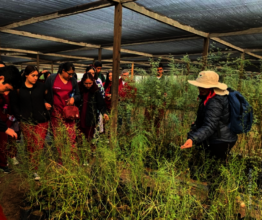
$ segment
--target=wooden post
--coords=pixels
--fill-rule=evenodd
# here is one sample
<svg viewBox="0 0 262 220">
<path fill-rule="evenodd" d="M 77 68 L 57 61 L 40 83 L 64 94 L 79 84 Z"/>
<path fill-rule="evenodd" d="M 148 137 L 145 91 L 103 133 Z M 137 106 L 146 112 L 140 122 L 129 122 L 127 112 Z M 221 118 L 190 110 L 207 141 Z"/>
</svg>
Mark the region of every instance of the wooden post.
<svg viewBox="0 0 262 220">
<path fill-rule="evenodd" d="M 241 55 L 241 59 L 240 63 L 241 61 L 240 65 L 239 76 L 238 91 L 242 90 L 241 89 L 243 76 L 244 76 L 244 67 L 245 53 L 242 53 Z"/>
<path fill-rule="evenodd" d="M 187 77 L 190 73 L 190 62 L 188 62 L 187 65 L 187 75 L 186 73 Z"/>
<path fill-rule="evenodd" d="M 114 143 L 117 143 L 113 140 L 116 140 L 117 129 L 118 109 L 117 110 L 118 102 L 118 89 L 119 79 L 120 59 L 121 42 L 122 28 L 122 5 L 123 4 L 119 3 L 115 5 L 114 24 L 114 33 L 113 54 L 113 68 L 112 73 L 113 71 L 112 82 L 112 96 L 111 100 L 112 110 L 112 122 L 111 127 L 112 131 L 111 138 L 111 147 L 114 147 Z"/>
<path fill-rule="evenodd" d="M 54 69 L 53 66 L 53 62 L 52 60 L 51 67 L 51 72 L 52 74 Z"/>
<path fill-rule="evenodd" d="M 40 71 L 39 66 L 40 68 L 39 61 L 39 54 L 37 54 L 37 67 L 38 71 Z"/>
<path fill-rule="evenodd" d="M 133 81 L 134 75 L 134 62 L 132 63 L 131 72 L 131 78 Z"/>
<path fill-rule="evenodd" d="M 102 59 L 102 48 L 99 48 L 98 51 L 98 61 L 100 61 L 101 63 Z"/>
<path fill-rule="evenodd" d="M 202 70 L 204 70 L 207 66 L 207 58 L 208 54 L 209 46 L 210 39 L 208 38 L 204 38 L 204 42 L 203 57 L 203 65 Z"/>
</svg>

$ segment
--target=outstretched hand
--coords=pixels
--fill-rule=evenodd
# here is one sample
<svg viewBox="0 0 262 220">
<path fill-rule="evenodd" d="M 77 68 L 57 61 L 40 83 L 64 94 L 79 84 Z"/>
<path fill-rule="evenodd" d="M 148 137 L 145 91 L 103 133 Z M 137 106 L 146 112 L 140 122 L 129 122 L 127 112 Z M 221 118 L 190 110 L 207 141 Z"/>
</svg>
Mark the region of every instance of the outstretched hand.
<svg viewBox="0 0 262 220">
<path fill-rule="evenodd" d="M 193 145 L 193 141 L 190 139 L 188 139 L 185 143 L 185 144 L 181 146 L 181 149 L 191 148 Z"/>
<path fill-rule="evenodd" d="M 17 134 L 13 129 L 9 128 L 5 131 L 5 133 L 13 138 L 17 139 Z"/>
</svg>

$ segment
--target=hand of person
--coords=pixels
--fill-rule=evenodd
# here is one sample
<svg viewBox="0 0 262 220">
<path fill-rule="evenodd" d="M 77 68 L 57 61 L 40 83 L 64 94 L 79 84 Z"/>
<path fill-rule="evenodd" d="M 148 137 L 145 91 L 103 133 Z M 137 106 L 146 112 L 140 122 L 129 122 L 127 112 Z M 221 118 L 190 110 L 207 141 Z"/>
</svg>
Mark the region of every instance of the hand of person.
<svg viewBox="0 0 262 220">
<path fill-rule="evenodd" d="M 52 107 L 49 103 L 45 103 L 45 108 L 49 111 Z"/>
<path fill-rule="evenodd" d="M 73 97 L 72 97 L 67 101 L 67 105 L 72 106 L 74 105 L 74 101 L 75 101 Z"/>
<path fill-rule="evenodd" d="M 109 120 L 109 116 L 106 114 L 104 114 L 104 118 L 107 122 Z"/>
<path fill-rule="evenodd" d="M 185 143 L 185 144 L 181 146 L 181 149 L 191 148 L 193 145 L 193 141 L 190 139 L 188 139 Z"/>
<path fill-rule="evenodd" d="M 5 131 L 6 134 L 16 139 L 17 139 L 17 134 L 13 129 L 9 128 Z"/>
</svg>

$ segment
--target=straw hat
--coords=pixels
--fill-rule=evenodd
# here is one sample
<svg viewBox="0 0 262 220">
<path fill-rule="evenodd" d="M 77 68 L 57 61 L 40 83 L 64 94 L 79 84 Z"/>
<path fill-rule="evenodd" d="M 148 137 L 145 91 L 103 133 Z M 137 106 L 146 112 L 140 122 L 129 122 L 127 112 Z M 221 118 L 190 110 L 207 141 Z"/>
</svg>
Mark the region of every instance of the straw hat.
<svg viewBox="0 0 262 220">
<path fill-rule="evenodd" d="M 203 88 L 214 88 L 214 92 L 219 95 L 228 95 L 229 93 L 230 92 L 226 89 L 228 88 L 226 84 L 222 83 L 219 82 L 219 76 L 216 72 L 212 71 L 204 71 L 200 72 L 197 79 L 195 80 L 188 80 L 189 83 L 195 86 Z"/>
</svg>

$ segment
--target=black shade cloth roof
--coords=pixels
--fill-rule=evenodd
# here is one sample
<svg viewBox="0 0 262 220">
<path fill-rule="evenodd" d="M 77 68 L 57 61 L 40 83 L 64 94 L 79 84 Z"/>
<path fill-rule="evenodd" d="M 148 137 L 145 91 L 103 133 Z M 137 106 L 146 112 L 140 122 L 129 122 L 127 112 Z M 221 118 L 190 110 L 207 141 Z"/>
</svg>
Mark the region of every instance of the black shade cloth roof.
<svg viewBox="0 0 262 220">
<path fill-rule="evenodd" d="M 5 48 L 19 48 L 19 49 L 36 51 L 45 52 L 54 52 L 60 50 L 67 50 L 79 48 L 78 46 L 67 44 L 54 42 L 46 40 L 32 38 L 3 33 L 0 33 L 0 44 Z"/>
<path fill-rule="evenodd" d="M 258 27 L 262 27 L 262 0 L 170 0 L 138 0 L 135 2 L 155 12 L 176 20 L 181 23 L 209 33 L 222 32 L 229 32 Z M 158 43 L 145 43 L 157 39 L 170 39 L 197 36 L 193 34 L 165 24 L 143 15 L 123 7 L 122 44 L 141 42 L 146 42 L 138 45 L 121 46 L 122 48 L 157 55 L 181 55 L 174 58 L 179 58 L 188 53 L 191 60 L 197 60 L 203 51 L 203 46 L 204 40 L 200 37 L 195 39 Z M 55 19 L 49 20 L 15 28 L 15 30 L 23 31 L 60 38 L 77 42 L 83 42 L 105 46 L 113 46 L 114 22 L 114 6 L 91 11 L 83 13 Z M 95 0 L 47 0 L 43 1 L 29 0 L 2 0 L 0 7 L 0 26 L 2 26 L 34 17 L 44 15 L 72 7 L 97 1 Z M 97 59 L 98 55 L 98 49 L 63 52 L 62 51 L 80 48 L 79 46 L 39 39 L 3 33 L 0 32 L 0 46 L 3 47 L 39 51 L 45 53 L 58 53 L 75 56 L 82 56 Z M 258 49 L 262 48 L 262 34 L 251 34 L 247 35 L 238 35 L 223 37 L 221 39 L 245 49 Z M 136 61 L 148 61 L 148 57 L 142 57 L 128 53 L 122 53 L 120 57 L 133 57 L 125 60 Z M 70 60 L 65 58 L 40 55 L 40 59 L 53 61 Z M 230 48 L 210 40 L 210 44 L 215 46 L 215 50 L 226 50 Z M 103 49 L 102 52 L 102 59 L 112 59 L 112 51 Z M 22 62 L 21 59 L 2 57 L 3 60 L 7 60 L 11 63 Z M 36 55 L 28 54 L 28 57 L 36 57 Z M 81 63 L 90 63 L 91 61 L 81 61 Z M 196 53 L 200 53 L 200 55 L 193 55 Z M 261 53 L 254 53 L 258 55 L 262 55 Z M 239 57 L 239 53 L 234 55 Z"/>
<path fill-rule="evenodd" d="M 103 9 L 91 11 L 84 13 L 37 23 L 17 28 L 17 30 L 26 31 L 34 33 L 46 35 L 48 33 L 49 36 L 58 37 L 74 41 L 82 41 L 94 44 L 102 45 L 105 44 L 113 45 L 114 25 L 114 7 L 109 7 Z M 160 35 L 161 37 L 180 36 L 192 36 L 192 34 L 186 32 L 154 20 L 127 9 L 123 8 L 122 40 L 122 43 L 129 42 L 134 42 L 138 40 L 148 40 L 153 39 Z"/>
<path fill-rule="evenodd" d="M 61 10 L 87 3 L 94 2 L 97 0 L 1 0 L 0 9 L 0 26 L 2 26 L 15 22 L 27 19 L 34 17 L 43 15 L 55 12 Z"/>
<path fill-rule="evenodd" d="M 262 4 L 261 0 L 155 0 L 138 0 L 137 3 L 142 5 L 147 8 L 178 21 L 183 24 L 189 25 L 199 30 L 207 32 L 228 32 L 248 29 L 254 27 L 262 27 Z"/>
<path fill-rule="evenodd" d="M 252 35 L 247 35 L 233 36 L 221 37 L 222 39 L 231 43 L 237 46 L 242 48 L 257 49 L 261 49 L 262 47 L 262 34 L 250 34 Z M 261 3 L 262 5 L 262 0 Z M 262 14 L 262 9 L 261 12 Z"/>
</svg>

